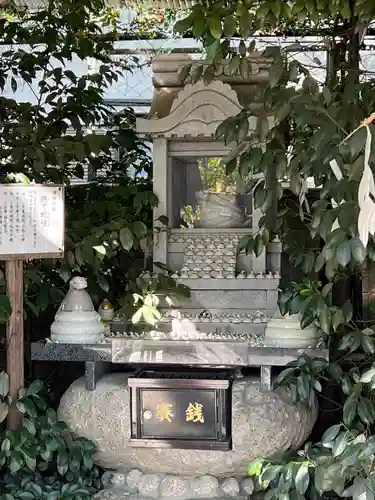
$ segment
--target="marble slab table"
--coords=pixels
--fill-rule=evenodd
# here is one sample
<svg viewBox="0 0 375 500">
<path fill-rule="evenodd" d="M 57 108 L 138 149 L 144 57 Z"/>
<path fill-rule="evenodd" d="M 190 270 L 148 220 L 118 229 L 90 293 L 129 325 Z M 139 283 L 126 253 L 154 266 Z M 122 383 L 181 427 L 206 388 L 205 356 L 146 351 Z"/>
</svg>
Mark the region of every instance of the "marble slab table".
<svg viewBox="0 0 375 500">
<path fill-rule="evenodd" d="M 86 386 L 88 390 L 94 390 L 98 379 L 108 369 L 111 364 L 126 364 L 135 366 L 156 365 L 176 365 L 206 368 L 228 368 L 239 369 L 247 367 L 260 367 L 261 385 L 264 391 L 272 389 L 272 367 L 282 367 L 297 359 L 303 354 L 316 358 L 328 359 L 328 349 L 306 348 L 258 347 L 249 346 L 248 341 L 216 341 L 158 340 L 111 338 L 104 343 L 96 344 L 70 344 L 47 342 L 47 341 L 31 343 L 31 359 L 35 361 L 85 362 L 85 368 Z"/>
</svg>

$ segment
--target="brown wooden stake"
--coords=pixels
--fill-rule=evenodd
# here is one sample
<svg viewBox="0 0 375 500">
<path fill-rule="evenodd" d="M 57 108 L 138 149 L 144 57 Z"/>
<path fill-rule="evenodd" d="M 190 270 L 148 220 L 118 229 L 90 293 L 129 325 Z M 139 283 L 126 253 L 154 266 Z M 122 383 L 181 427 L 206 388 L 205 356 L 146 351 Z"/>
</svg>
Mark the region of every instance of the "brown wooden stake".
<svg viewBox="0 0 375 500">
<path fill-rule="evenodd" d="M 14 403 L 17 399 L 19 390 L 24 387 L 24 336 L 23 313 L 23 260 L 10 260 L 5 263 L 7 290 L 7 294 L 10 299 L 12 310 L 11 316 L 7 326 L 7 372 L 9 377 L 10 393 L 13 403 L 9 413 L 7 423 L 9 429 L 17 429 L 21 424 L 21 415 L 17 410 Z"/>
</svg>

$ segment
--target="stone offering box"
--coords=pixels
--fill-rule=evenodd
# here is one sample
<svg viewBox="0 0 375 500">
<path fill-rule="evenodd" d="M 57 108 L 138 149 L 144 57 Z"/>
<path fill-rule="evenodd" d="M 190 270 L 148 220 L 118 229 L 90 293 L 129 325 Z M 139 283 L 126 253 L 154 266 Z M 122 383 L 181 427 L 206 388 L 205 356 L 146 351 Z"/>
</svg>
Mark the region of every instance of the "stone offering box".
<svg viewBox="0 0 375 500">
<path fill-rule="evenodd" d="M 175 370 L 171 371 L 150 370 L 139 373 L 136 377 L 127 379 L 130 390 L 131 412 L 131 438 L 130 443 L 136 447 L 147 447 L 192 449 L 231 450 L 231 384 L 233 377 L 232 373 L 204 372 L 194 374 Z"/>
<path fill-rule="evenodd" d="M 211 84 L 184 85 L 182 75 L 187 64 L 202 64 L 182 54 L 169 54 L 156 57 L 153 64 L 155 92 L 150 119 L 137 119 L 137 130 L 140 136 L 153 140 L 154 190 L 160 202 L 155 212 L 155 228 L 153 254 L 154 264 L 163 263 L 175 273 L 175 278 L 191 288 L 191 298 L 180 305 L 177 311 L 165 311 L 165 319 L 154 332 L 136 333 L 117 326 L 112 335 L 102 343 L 90 345 L 47 342 L 32 344 L 32 360 L 37 361 L 72 361 L 85 363 L 85 377 L 75 381 L 62 397 L 58 414 L 74 432 L 97 443 L 96 463 L 109 470 L 103 478 L 104 489 L 97 497 L 103 500 L 156 500 L 187 500 L 233 498 L 244 500 L 253 494 L 254 485 L 246 473 L 249 462 L 256 458 L 268 457 L 300 446 L 310 434 L 317 416 L 317 408 L 293 403 L 289 393 L 273 386 L 273 369 L 283 367 L 303 354 L 328 359 L 328 350 L 289 344 L 287 348 L 278 347 L 273 328 L 272 347 L 267 347 L 264 334 L 267 323 L 276 311 L 280 271 L 281 243 L 277 240 L 272 241 L 260 256 L 245 255 L 237 250 L 241 238 L 257 231 L 261 213 L 253 207 L 251 192 L 246 192 L 238 178 L 223 178 L 220 159 L 227 155 L 231 147 L 215 139 L 215 130 L 222 121 L 241 112 L 240 97 L 249 95 L 268 78 L 269 62 L 254 53 L 250 58 L 252 73 L 246 81 L 229 75 L 224 64 Z M 162 227 L 157 222 L 160 217 L 168 217 L 168 228 Z M 249 121 L 249 140 L 257 121 Z M 294 339 L 299 327 L 292 323 Z"/>
</svg>

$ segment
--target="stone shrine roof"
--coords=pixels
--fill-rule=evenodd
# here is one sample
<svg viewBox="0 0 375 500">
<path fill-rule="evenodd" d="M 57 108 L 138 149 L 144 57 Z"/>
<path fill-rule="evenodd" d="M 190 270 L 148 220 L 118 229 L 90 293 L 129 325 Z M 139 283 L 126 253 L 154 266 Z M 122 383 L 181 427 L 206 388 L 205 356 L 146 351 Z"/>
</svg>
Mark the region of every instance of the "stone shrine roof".
<svg viewBox="0 0 375 500">
<path fill-rule="evenodd" d="M 265 59 L 257 52 L 248 57 L 250 73 L 246 79 L 240 76 L 230 74 L 227 61 L 219 66 L 211 83 L 205 84 L 202 80 L 195 84 L 186 83 L 186 76 L 191 69 L 197 66 L 207 66 L 211 63 L 194 59 L 187 54 L 179 53 L 157 55 L 152 63 L 154 92 L 149 119 L 138 119 L 136 128 L 138 133 L 142 136 L 177 138 L 188 137 L 213 137 L 218 125 L 228 118 L 235 116 L 241 111 L 242 107 L 240 103 L 242 98 L 250 99 L 258 86 L 263 84 L 268 80 L 270 60 Z M 250 130 L 254 129 L 256 122 L 250 124 Z"/>
</svg>

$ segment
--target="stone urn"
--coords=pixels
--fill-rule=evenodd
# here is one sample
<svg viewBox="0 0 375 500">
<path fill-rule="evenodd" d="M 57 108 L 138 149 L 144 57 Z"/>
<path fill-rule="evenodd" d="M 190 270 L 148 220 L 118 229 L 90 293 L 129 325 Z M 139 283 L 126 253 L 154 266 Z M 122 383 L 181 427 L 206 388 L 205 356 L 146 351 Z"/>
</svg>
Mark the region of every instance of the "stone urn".
<svg viewBox="0 0 375 500">
<path fill-rule="evenodd" d="M 245 220 L 244 215 L 237 203 L 237 198 L 236 194 L 228 193 L 221 193 L 205 191 L 199 191 L 195 194 L 200 208 L 200 217 L 196 224 L 196 227 L 207 228 L 237 228 L 243 226 Z"/>
<path fill-rule="evenodd" d="M 298 314 L 282 316 L 278 308 L 273 318 L 268 323 L 265 332 L 264 346 L 271 346 L 295 348 L 303 348 L 316 347 L 320 340 L 321 335 L 318 329 L 314 326 L 309 326 L 303 329 L 300 327 L 300 319 Z"/>
<path fill-rule="evenodd" d="M 87 283 L 86 279 L 82 277 L 75 277 L 70 282 L 70 288 L 58 311 L 55 316 L 55 320 L 51 326 L 51 339 L 53 342 L 68 343 L 80 343 L 91 344 L 99 342 L 104 339 L 103 330 L 103 326 L 100 315 L 94 310 L 94 306 L 88 292 L 86 291 Z"/>
</svg>

